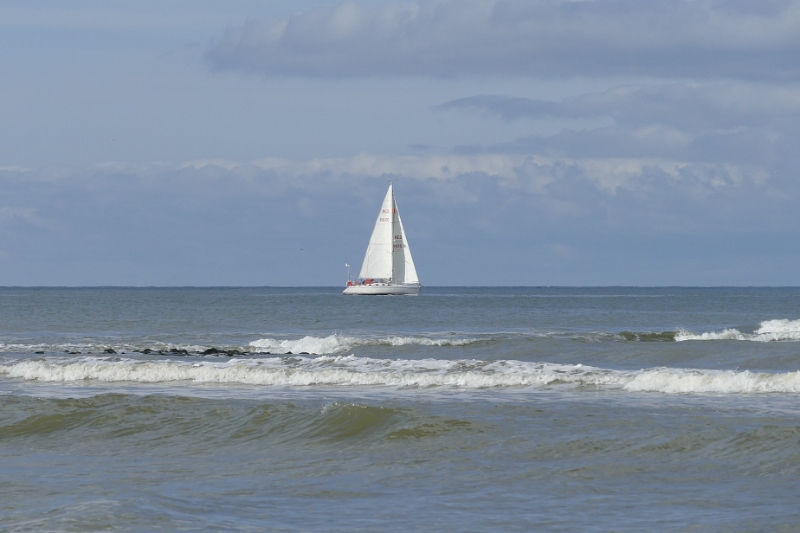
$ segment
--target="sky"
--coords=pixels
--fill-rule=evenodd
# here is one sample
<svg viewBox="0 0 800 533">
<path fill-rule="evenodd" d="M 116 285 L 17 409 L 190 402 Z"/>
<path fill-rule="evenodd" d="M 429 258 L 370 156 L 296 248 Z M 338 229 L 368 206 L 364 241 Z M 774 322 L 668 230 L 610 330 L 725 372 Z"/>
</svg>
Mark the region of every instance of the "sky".
<svg viewBox="0 0 800 533">
<path fill-rule="evenodd" d="M 774 285 L 800 285 L 800 0 L 506 0 L 330 1 L 316 0 L 36 1 L 0 0 L 0 286 L 166 286 L 343 286 L 348 262 L 358 271 L 388 182 L 392 182 L 422 285 Z"/>
</svg>

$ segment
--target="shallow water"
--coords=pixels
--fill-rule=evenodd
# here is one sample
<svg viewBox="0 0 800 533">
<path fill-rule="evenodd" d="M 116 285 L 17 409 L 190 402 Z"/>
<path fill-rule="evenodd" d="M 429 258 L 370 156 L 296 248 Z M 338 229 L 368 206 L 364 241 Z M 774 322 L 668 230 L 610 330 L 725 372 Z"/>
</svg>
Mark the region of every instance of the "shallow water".
<svg viewBox="0 0 800 533">
<path fill-rule="evenodd" d="M 12 531 L 183 530 L 268 531 L 405 531 L 412 527 L 425 530 L 514 531 L 796 531 L 800 516 L 796 503 L 800 487 L 800 289 L 570 288 L 424 288 L 419 297 L 343 297 L 338 289 L 0 289 L 0 529 Z"/>
</svg>

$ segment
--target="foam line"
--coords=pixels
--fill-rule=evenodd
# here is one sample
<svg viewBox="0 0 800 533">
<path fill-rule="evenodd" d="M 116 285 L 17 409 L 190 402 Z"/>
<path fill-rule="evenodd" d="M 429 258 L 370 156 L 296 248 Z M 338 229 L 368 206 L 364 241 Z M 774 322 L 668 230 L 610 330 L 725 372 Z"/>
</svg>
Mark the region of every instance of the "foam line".
<svg viewBox="0 0 800 533">
<path fill-rule="evenodd" d="M 383 386 L 401 388 L 418 388 L 441 387 L 460 389 L 473 389 L 518 387 L 587 386 L 638 392 L 743 394 L 756 393 L 800 393 L 800 372 L 771 374 L 743 371 L 655 368 L 627 372 L 577 365 L 504 361 L 489 362 L 474 360 L 396 360 L 361 358 L 352 356 L 292 357 L 252 360 L 232 360 L 227 362 L 143 361 L 130 359 L 56 358 L 0 364 L 0 374 L 8 378 L 45 382 L 107 382 L 166 383 L 173 382 L 231 384 L 286 387 L 341 386 Z"/>
</svg>

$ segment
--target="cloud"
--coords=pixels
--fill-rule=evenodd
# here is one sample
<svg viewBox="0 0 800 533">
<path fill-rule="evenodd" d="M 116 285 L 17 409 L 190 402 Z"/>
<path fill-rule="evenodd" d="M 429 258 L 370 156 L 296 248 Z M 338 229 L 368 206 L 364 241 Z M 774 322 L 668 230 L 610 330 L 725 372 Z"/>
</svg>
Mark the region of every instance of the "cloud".
<svg viewBox="0 0 800 533">
<path fill-rule="evenodd" d="M 375 154 L 358 154 L 351 157 L 314 159 L 298 162 L 277 158 L 268 158 L 252 163 L 259 168 L 279 173 L 298 176 L 320 174 L 370 176 L 404 176 L 419 179 L 431 178 L 436 179 L 452 179 L 459 175 L 473 173 L 483 173 L 491 176 L 504 177 L 514 176 L 514 168 L 522 162 L 520 157 L 496 154 L 461 155 L 447 154 L 431 154 L 422 156 L 408 155 L 395 156 Z"/>
<path fill-rule="evenodd" d="M 729 131 L 709 131 L 693 134 L 655 125 L 650 127 L 632 128 L 616 126 L 584 130 L 564 130 L 552 136 L 533 135 L 520 138 L 513 141 L 484 147 L 480 146 L 455 147 L 457 152 L 474 155 L 486 152 L 522 155 L 529 154 L 552 158 L 579 159 L 618 159 L 649 160 L 654 159 L 686 163 L 697 163 L 715 165 L 731 164 L 757 166 L 766 169 L 791 169 L 800 163 L 800 155 L 793 147 L 792 140 L 799 137 L 786 132 L 763 131 L 756 129 L 744 129 Z"/>
<path fill-rule="evenodd" d="M 696 162 L 668 157 L 622 157 L 487 151 L 476 154 L 438 153 L 410 156 L 365 153 L 349 157 L 296 160 L 270 158 L 249 162 L 216 159 L 187 161 L 181 164 L 106 164 L 85 168 L 0 169 L 0 284 L 115 285 L 337 285 L 344 277 L 341 265 L 361 258 L 388 181 L 392 179 L 424 284 L 508 284 L 743 284 L 764 282 L 794 284 L 800 267 L 800 252 L 784 245 L 798 239 L 800 186 L 795 173 L 775 172 L 761 165 L 731 162 Z"/>
<path fill-rule="evenodd" d="M 624 86 L 556 101 L 492 95 L 480 95 L 452 100 L 439 105 L 439 109 L 468 110 L 499 115 L 509 120 L 521 118 L 562 120 L 565 127 L 559 132 L 549 135 L 527 135 L 511 141 L 488 146 L 462 146 L 454 148 L 457 153 L 476 155 L 487 153 L 534 155 L 556 159 L 632 160 L 637 161 L 657 160 L 682 165 L 703 165 L 717 167 L 737 166 L 757 169 L 760 174 L 790 170 L 800 164 L 800 155 L 795 148 L 800 137 L 800 88 L 795 84 L 770 85 L 733 82 L 709 84 L 682 83 Z M 570 119 L 593 119 L 607 118 L 611 124 L 598 127 L 568 128 Z"/>
<path fill-rule="evenodd" d="M 607 154 L 597 157 L 582 155 L 577 157 L 498 152 L 474 155 L 436 154 L 421 156 L 397 156 L 382 154 L 360 154 L 350 157 L 313 159 L 300 161 L 278 158 L 269 158 L 246 163 L 219 160 L 186 162 L 172 168 L 183 174 L 192 175 L 193 190 L 202 190 L 200 183 L 211 186 L 225 182 L 238 183 L 256 196 L 323 194 L 335 187 L 356 190 L 366 186 L 372 192 L 375 183 L 385 183 L 393 179 L 429 190 L 427 202 L 450 204 L 475 203 L 486 199 L 481 187 L 488 183 L 502 195 L 513 194 L 548 196 L 555 194 L 560 198 L 569 199 L 563 184 L 581 180 L 580 189 L 591 189 L 607 196 L 613 196 L 624 190 L 646 195 L 656 182 L 662 181 L 677 185 L 685 199 L 694 198 L 704 201 L 725 188 L 760 186 L 771 178 L 769 171 L 757 165 L 726 163 L 706 163 L 654 157 L 614 157 Z M 137 166 L 140 175 L 160 176 L 170 167 L 156 166 L 149 171 Z"/>
<path fill-rule="evenodd" d="M 37 214 L 35 209 L 27 207 L 14 207 L 2 206 L 0 209 L 0 224 L 13 224 L 21 222 L 37 225 L 42 225 L 43 221 Z"/>
<path fill-rule="evenodd" d="M 333 7 L 320 8 L 277 19 L 257 18 L 228 29 L 206 56 L 216 68 L 252 71 L 266 74 L 333 77 L 350 76 L 427 76 L 500 75 L 543 77 L 586 76 L 598 77 L 626 75 L 712 79 L 726 78 L 800 80 L 800 2 L 793 0 L 767 0 L 756 5 L 738 0 L 599 0 L 591 1 L 547 0 L 433 0 L 373 6 L 348 1 Z"/>
<path fill-rule="evenodd" d="M 523 118 L 545 118 L 578 119 L 610 116 L 616 123 L 631 126 L 658 124 L 693 131 L 706 129 L 763 126 L 779 121 L 797 119 L 800 115 L 800 87 L 793 85 L 770 86 L 727 82 L 705 85 L 678 83 L 673 84 L 622 86 L 602 92 L 585 94 L 558 102 L 528 98 L 491 95 L 480 95 L 452 100 L 439 105 L 438 109 L 472 109 L 497 114 L 508 120 Z"/>
</svg>

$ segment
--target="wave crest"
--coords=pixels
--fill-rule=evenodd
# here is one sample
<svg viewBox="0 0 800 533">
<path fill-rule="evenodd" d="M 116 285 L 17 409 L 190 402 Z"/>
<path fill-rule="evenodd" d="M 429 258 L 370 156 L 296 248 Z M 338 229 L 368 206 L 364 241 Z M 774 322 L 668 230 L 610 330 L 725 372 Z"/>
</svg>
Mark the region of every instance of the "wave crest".
<svg viewBox="0 0 800 533">
<path fill-rule="evenodd" d="M 480 361 L 410 360 L 391 360 L 360 358 L 352 356 L 323 356 L 315 358 L 290 357 L 261 360 L 235 360 L 225 363 L 196 363 L 169 361 L 106 360 L 56 361 L 25 361 L 9 365 L 0 365 L 0 373 L 12 378 L 49 382 L 65 382 L 84 381 L 153 383 L 180 382 L 282 386 L 309 386 L 318 385 L 341 386 L 450 387 L 476 389 L 481 388 L 544 385 L 555 382 L 581 382 L 587 379 L 578 377 L 588 371 L 581 365 L 553 365 L 541 363 L 536 364 L 507 361 L 488 363 Z"/>
<path fill-rule="evenodd" d="M 250 342 L 248 346 L 258 352 L 283 353 L 291 352 L 293 354 L 303 353 L 313 355 L 325 355 L 346 352 L 358 346 L 402 346 L 409 345 L 432 346 L 464 346 L 478 341 L 478 339 L 447 339 L 413 336 L 365 337 L 356 337 L 331 335 L 326 337 L 320 337 L 306 336 L 300 339 L 284 339 L 264 338 Z"/>
<path fill-rule="evenodd" d="M 55 359 L 28 361 L 0 365 L 0 373 L 9 378 L 45 382 L 77 382 L 81 381 L 154 383 L 181 382 L 201 384 L 232 384 L 285 387 L 302 387 L 325 386 L 472 389 L 505 388 L 543 388 L 557 386 L 596 387 L 634 392 L 743 394 L 760 393 L 800 393 L 800 372 L 771 374 L 743 371 L 655 368 L 633 371 L 616 371 L 580 365 L 523 362 L 510 360 L 490 362 L 475 360 L 392 360 L 329 355 L 314 358 L 288 357 L 255 360 L 235 359 L 227 362 L 143 361 L 131 359 Z"/>
<path fill-rule="evenodd" d="M 758 328 L 751 334 L 742 333 L 738 329 L 732 328 L 725 329 L 720 332 L 709 332 L 698 334 L 685 330 L 680 330 L 675 336 L 675 341 L 700 340 L 736 340 L 761 342 L 784 341 L 800 341 L 800 320 L 776 319 L 761 322 Z"/>
</svg>

